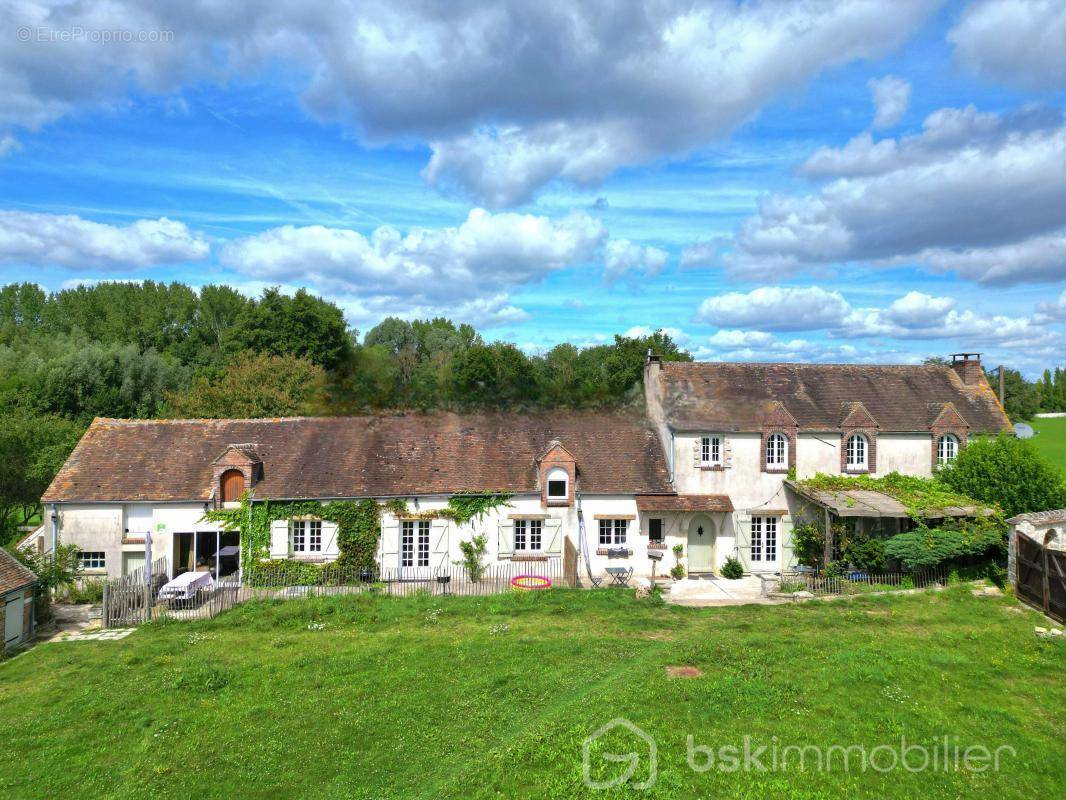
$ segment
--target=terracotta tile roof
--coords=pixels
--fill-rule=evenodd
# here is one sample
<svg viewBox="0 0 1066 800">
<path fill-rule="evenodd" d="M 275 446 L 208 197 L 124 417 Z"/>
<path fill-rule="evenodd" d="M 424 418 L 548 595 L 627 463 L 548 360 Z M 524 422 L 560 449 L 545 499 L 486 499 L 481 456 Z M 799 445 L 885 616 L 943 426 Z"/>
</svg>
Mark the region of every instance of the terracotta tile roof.
<svg viewBox="0 0 1066 800">
<path fill-rule="evenodd" d="M 698 512 L 731 513 L 734 509 L 731 499 L 728 495 L 705 495 L 687 494 L 683 495 L 669 494 L 638 495 L 636 499 L 637 509 L 643 512 Z"/>
<path fill-rule="evenodd" d="M 536 414 L 450 414 L 242 420 L 95 420 L 45 493 L 44 502 L 140 500 L 209 500 L 212 488 L 212 462 L 232 444 L 254 442 L 256 454 L 262 458 L 262 479 L 254 486 L 254 496 L 264 499 L 394 496 L 480 491 L 537 492 L 536 460 L 556 438 L 577 458 L 579 490 L 590 493 L 671 492 L 668 471 L 658 438 L 643 417 L 637 414 L 562 411 Z"/>
<path fill-rule="evenodd" d="M 23 588 L 36 582 L 36 576 L 26 567 L 5 550 L 0 547 L 0 595 L 8 592 Z"/>
<path fill-rule="evenodd" d="M 987 381 L 967 386 L 950 366 L 889 366 L 765 363 L 691 363 L 669 362 L 662 364 L 661 379 L 663 409 L 667 423 L 676 430 L 757 431 L 778 402 L 797 420 L 800 430 L 838 431 L 859 402 L 883 432 L 924 431 L 943 412 L 945 404 L 951 403 L 974 433 L 1008 432 L 1012 429 Z"/>
</svg>

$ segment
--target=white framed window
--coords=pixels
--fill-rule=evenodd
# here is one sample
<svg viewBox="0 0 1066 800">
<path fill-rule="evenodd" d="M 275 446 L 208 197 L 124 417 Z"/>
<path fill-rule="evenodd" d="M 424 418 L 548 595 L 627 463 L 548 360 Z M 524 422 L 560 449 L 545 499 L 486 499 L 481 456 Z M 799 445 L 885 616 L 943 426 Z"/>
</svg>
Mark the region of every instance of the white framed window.
<svg viewBox="0 0 1066 800">
<path fill-rule="evenodd" d="M 430 520 L 401 520 L 400 567 L 428 567 L 430 559 L 429 553 L 430 543 Z"/>
<path fill-rule="evenodd" d="M 322 524 L 320 520 L 291 520 L 290 525 L 291 549 L 294 554 L 307 554 L 320 553 L 322 549 Z"/>
<path fill-rule="evenodd" d="M 857 433 L 849 436 L 846 442 L 846 468 L 849 470 L 864 470 L 868 469 L 868 441 L 865 435 Z"/>
<path fill-rule="evenodd" d="M 700 462 L 701 466 L 722 466 L 722 461 L 723 442 L 721 436 L 717 435 L 701 436 L 700 447 Z"/>
<path fill-rule="evenodd" d="M 777 561 L 777 550 L 778 516 L 757 516 L 752 518 L 751 527 L 751 562 L 770 563 Z"/>
<path fill-rule="evenodd" d="M 81 568 L 87 570 L 98 570 L 106 568 L 106 559 L 104 551 L 79 551 L 79 563 Z"/>
<path fill-rule="evenodd" d="M 787 466 L 788 460 L 788 439 L 783 433 L 774 433 L 767 438 L 766 449 L 766 467 L 782 468 Z"/>
<path fill-rule="evenodd" d="M 516 519 L 514 523 L 514 551 L 537 552 L 542 551 L 543 539 L 543 522 L 539 519 Z"/>
<path fill-rule="evenodd" d="M 599 544 L 604 547 L 625 545 L 627 540 L 628 519 L 611 519 L 601 518 L 599 521 Z"/>
<path fill-rule="evenodd" d="M 959 440 L 954 434 L 945 434 L 939 438 L 937 449 L 937 458 L 938 464 L 942 465 L 951 462 L 957 457 L 959 448 Z"/>
<path fill-rule="evenodd" d="M 556 467 L 549 470 L 547 477 L 547 496 L 548 500 L 564 501 L 569 501 L 569 473 L 563 468 Z"/>
</svg>

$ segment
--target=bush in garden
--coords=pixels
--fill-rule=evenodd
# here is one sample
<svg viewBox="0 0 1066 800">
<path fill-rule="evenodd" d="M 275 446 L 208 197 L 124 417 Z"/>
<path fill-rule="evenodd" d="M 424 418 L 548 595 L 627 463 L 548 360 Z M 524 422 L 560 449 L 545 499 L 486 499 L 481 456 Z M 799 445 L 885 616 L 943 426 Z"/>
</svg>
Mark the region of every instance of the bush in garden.
<svg viewBox="0 0 1066 800">
<path fill-rule="evenodd" d="M 721 569 L 721 576 L 728 579 L 738 579 L 742 577 L 744 571 L 742 566 L 738 560 L 731 555 L 725 562 Z"/>
</svg>

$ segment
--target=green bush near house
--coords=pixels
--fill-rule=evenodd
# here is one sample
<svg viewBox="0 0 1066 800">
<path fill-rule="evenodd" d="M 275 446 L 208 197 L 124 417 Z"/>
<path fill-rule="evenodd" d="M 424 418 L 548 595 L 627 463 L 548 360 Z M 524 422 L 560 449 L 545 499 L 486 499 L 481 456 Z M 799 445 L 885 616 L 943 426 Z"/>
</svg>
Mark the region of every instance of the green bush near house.
<svg viewBox="0 0 1066 800">
<path fill-rule="evenodd" d="M 721 569 L 721 576 L 727 579 L 738 579 L 742 577 L 744 572 L 743 567 L 739 561 L 731 555 L 725 562 Z"/>
<path fill-rule="evenodd" d="M 636 600 L 630 592 L 565 590 L 480 597 L 326 597 L 244 604 L 210 621 L 146 626 L 121 641 L 44 644 L 0 665 L 0 705 L 5 711 L 5 749 L 0 764 L 3 797 L 199 798 L 511 798 L 529 800 L 638 796 L 662 800 L 714 797 L 815 799 L 828 798 L 1053 798 L 1066 783 L 1066 682 L 1059 679 L 1066 659 L 1066 643 L 1033 637 L 1041 617 L 1005 598 L 978 598 L 960 586 L 911 596 L 858 597 L 845 602 L 693 609 Z M 995 770 L 895 770 L 798 768 L 694 772 L 686 764 L 689 738 L 708 747 L 762 745 L 895 747 L 943 742 L 1011 748 Z M 647 790 L 591 791 L 582 784 L 582 744 L 602 726 L 621 717 L 654 738 L 658 759 L 657 783 Z M 620 730 L 590 747 L 592 775 L 607 779 L 627 768 L 602 754 L 636 752 L 638 742 Z M 696 667 L 699 677 L 668 677 L 667 667 Z"/>
</svg>

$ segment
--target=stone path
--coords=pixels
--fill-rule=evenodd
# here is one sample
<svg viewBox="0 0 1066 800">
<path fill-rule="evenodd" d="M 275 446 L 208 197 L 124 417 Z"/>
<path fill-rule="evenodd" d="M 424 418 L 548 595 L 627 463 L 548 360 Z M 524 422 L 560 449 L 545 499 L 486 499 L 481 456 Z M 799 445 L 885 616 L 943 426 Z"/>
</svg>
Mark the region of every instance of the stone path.
<svg viewBox="0 0 1066 800">
<path fill-rule="evenodd" d="M 752 604 L 774 604 L 778 601 L 762 596 L 762 581 L 757 577 L 749 575 L 739 579 L 731 580 L 718 577 L 696 578 L 687 578 L 673 583 L 665 599 L 669 603 L 686 606 L 707 607 Z"/>
<path fill-rule="evenodd" d="M 120 628 L 104 630 L 98 628 L 93 630 L 77 631 L 63 631 L 47 641 L 54 642 L 93 641 L 103 641 L 120 640 L 131 634 L 136 628 Z"/>
</svg>

